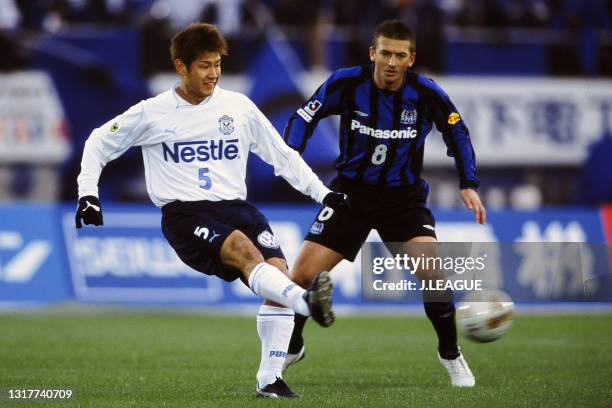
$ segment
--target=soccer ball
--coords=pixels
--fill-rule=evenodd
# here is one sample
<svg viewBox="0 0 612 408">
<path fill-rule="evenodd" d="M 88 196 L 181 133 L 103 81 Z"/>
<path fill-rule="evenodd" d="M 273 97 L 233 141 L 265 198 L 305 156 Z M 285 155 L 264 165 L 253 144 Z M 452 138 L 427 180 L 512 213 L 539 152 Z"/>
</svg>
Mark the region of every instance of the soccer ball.
<svg viewBox="0 0 612 408">
<path fill-rule="evenodd" d="M 511 327 L 514 311 L 514 304 L 510 297 L 505 293 L 499 290 L 491 289 L 484 289 L 484 290 L 467 294 L 458 305 L 456 312 L 456 316 L 457 322 L 465 337 L 473 341 L 483 343 L 491 342 L 498 339 Z"/>
</svg>

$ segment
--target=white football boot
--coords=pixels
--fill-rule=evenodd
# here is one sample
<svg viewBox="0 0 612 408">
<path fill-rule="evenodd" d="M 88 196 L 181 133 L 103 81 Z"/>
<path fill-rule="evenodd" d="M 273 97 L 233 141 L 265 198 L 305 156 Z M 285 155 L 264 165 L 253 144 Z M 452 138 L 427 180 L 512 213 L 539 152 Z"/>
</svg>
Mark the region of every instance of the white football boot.
<svg viewBox="0 0 612 408">
<path fill-rule="evenodd" d="M 283 366 L 283 372 L 291 365 L 296 363 L 302 360 L 305 356 L 305 348 L 303 345 L 302 347 L 298 353 L 294 354 L 292 354 L 288 353 L 286 357 L 285 362 Z"/>
<path fill-rule="evenodd" d="M 446 369 L 450 377 L 452 386 L 457 387 L 473 387 L 475 384 L 475 378 L 470 369 L 462 354 L 461 354 L 454 360 L 443 359 L 438 352 L 438 358 L 441 363 Z"/>
</svg>

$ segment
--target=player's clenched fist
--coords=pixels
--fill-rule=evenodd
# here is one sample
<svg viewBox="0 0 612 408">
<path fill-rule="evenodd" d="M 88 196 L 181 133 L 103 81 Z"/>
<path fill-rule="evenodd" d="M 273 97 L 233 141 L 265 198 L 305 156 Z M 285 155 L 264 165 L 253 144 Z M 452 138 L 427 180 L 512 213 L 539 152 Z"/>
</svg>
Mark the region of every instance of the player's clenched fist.
<svg viewBox="0 0 612 408">
<path fill-rule="evenodd" d="M 76 225 L 77 229 L 82 227 L 82 220 L 85 225 L 94 225 L 98 226 L 103 225 L 103 217 L 102 212 L 101 205 L 97 197 L 93 196 L 84 196 L 79 199 L 78 206 L 75 218 Z"/>
<path fill-rule="evenodd" d="M 335 192 L 332 191 L 325 196 L 322 203 L 326 206 L 331 208 L 336 211 L 341 211 L 349 209 L 351 207 L 349 199 L 347 195 L 343 193 Z"/>
</svg>

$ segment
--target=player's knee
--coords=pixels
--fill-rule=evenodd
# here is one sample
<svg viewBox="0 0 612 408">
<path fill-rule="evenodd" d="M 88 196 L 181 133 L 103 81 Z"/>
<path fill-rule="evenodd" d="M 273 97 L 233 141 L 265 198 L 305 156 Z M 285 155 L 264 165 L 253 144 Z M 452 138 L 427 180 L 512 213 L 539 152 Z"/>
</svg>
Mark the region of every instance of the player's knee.
<svg viewBox="0 0 612 408">
<path fill-rule="evenodd" d="M 227 264 L 240 270 L 248 269 L 253 266 L 264 261 L 262 254 L 260 252 L 245 234 L 239 231 L 234 231 L 227 239 L 222 248 L 221 253 L 222 261 Z"/>
<path fill-rule="evenodd" d="M 308 267 L 308 265 L 304 263 L 296 263 L 291 271 L 291 275 L 290 276 L 291 280 L 303 288 L 308 288 L 314 278 L 318 272 L 321 272 Z"/>
<path fill-rule="evenodd" d="M 273 258 L 266 259 L 266 262 L 274 266 L 287 276 L 289 276 L 289 272 L 287 264 L 285 259 L 277 257 L 273 257 Z"/>
</svg>

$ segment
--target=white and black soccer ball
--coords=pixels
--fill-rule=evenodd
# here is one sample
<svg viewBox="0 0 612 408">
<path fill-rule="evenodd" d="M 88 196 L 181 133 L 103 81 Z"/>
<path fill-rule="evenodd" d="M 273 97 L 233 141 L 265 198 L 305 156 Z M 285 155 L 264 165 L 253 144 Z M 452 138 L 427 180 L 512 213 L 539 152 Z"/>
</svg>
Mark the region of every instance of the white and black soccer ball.
<svg viewBox="0 0 612 408">
<path fill-rule="evenodd" d="M 512 324 L 515 309 L 513 301 L 505 292 L 494 289 L 484 289 L 484 290 L 467 294 L 458 305 L 456 311 L 456 320 L 465 337 L 473 341 L 483 343 L 495 341 L 508 331 Z"/>
</svg>

